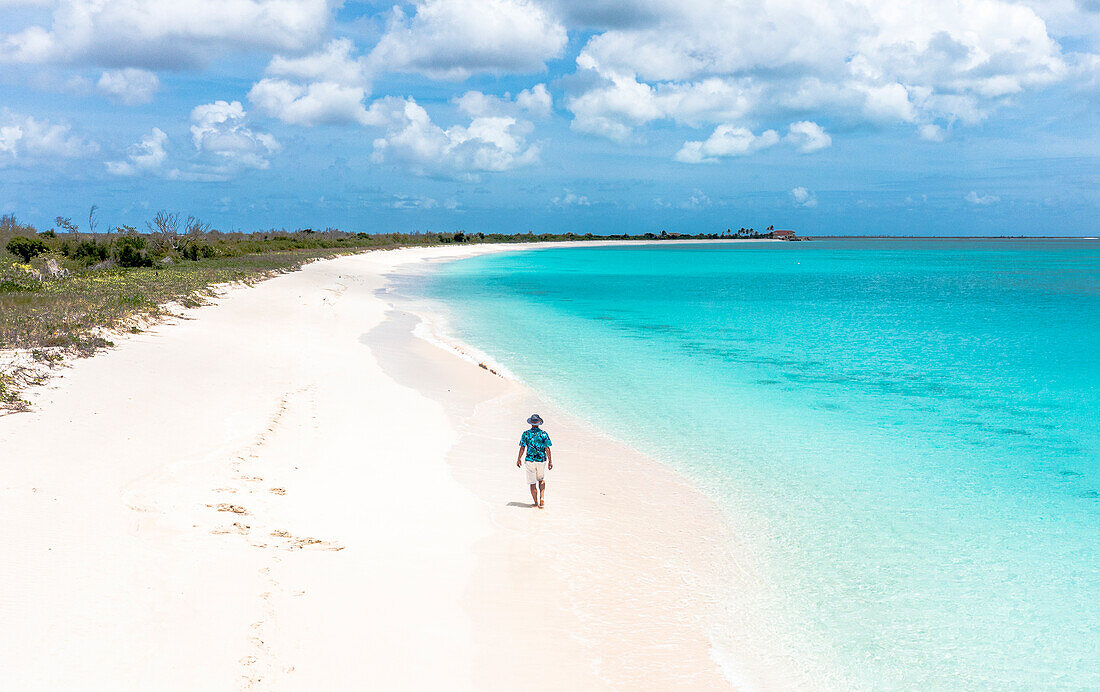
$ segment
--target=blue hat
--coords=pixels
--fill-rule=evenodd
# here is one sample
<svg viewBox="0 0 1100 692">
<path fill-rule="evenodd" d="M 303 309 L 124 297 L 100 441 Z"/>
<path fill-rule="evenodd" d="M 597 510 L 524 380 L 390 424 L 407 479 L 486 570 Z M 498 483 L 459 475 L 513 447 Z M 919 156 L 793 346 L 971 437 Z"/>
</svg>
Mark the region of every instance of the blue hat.
<svg viewBox="0 0 1100 692">
<path fill-rule="evenodd" d="M 532 425 L 540 425 L 544 422 L 542 418 L 536 412 L 528 418 L 526 422 Z"/>
</svg>

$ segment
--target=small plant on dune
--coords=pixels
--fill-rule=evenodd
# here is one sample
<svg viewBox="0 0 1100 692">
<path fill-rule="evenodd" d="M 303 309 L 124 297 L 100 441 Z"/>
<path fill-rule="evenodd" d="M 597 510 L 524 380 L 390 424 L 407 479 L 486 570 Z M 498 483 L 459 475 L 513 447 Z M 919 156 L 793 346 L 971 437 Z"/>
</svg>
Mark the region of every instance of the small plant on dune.
<svg viewBox="0 0 1100 692">
<path fill-rule="evenodd" d="M 19 397 L 11 377 L 0 372 L 0 408 L 4 408 L 17 411 L 27 410 L 28 404 L 25 400 Z"/>
<path fill-rule="evenodd" d="M 181 243 L 179 250 L 180 256 L 184 259 L 194 261 L 211 258 L 216 255 L 215 249 L 207 243 L 192 239 L 187 239 Z"/>
<path fill-rule="evenodd" d="M 25 292 L 30 293 L 41 291 L 43 287 L 43 283 L 33 271 L 29 265 L 7 264 L 0 263 L 0 294 Z"/>
<path fill-rule="evenodd" d="M 109 242 L 99 242 L 93 238 L 87 238 L 75 244 L 62 244 L 62 254 L 86 265 L 90 265 L 105 261 L 111 257 L 111 247 Z"/>
<path fill-rule="evenodd" d="M 126 234 L 114 240 L 114 249 L 115 259 L 119 266 L 127 268 L 144 267 L 151 267 L 153 263 L 146 250 L 146 240 L 142 237 L 135 234 Z"/>
<path fill-rule="evenodd" d="M 9 240 L 5 247 L 8 252 L 23 259 L 24 263 L 29 262 L 33 257 L 48 252 L 50 248 L 41 238 L 30 238 L 23 236 L 17 236 Z"/>
</svg>

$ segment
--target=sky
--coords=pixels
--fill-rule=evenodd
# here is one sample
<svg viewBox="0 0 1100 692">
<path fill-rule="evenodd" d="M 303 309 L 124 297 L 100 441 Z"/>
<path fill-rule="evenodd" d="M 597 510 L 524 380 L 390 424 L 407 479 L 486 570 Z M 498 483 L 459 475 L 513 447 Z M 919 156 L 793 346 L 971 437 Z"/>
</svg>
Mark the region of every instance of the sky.
<svg viewBox="0 0 1100 692">
<path fill-rule="evenodd" d="M 708 233 L 772 225 L 808 235 L 845 234 L 950 235 L 1100 235 L 1100 0 L 423 0 L 412 3 L 299 0 L 0 0 L 0 212 L 47 229 L 61 215 L 87 230 L 89 208 L 98 206 L 99 231 L 119 223 L 140 227 L 160 209 L 198 216 L 221 230 L 324 228 L 372 232 L 418 231 L 628 233 L 660 232 Z"/>
</svg>

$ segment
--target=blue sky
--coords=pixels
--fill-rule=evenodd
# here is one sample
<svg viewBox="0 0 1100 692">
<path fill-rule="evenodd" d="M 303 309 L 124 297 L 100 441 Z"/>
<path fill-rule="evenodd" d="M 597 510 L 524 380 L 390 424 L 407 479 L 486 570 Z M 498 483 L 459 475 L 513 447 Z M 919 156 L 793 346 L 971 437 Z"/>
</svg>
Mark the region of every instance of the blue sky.
<svg viewBox="0 0 1100 692">
<path fill-rule="evenodd" d="M 857 0 L 434 0 L 401 4 L 315 0 L 0 0 L 0 210 L 46 228 L 58 214 L 85 225 L 89 206 L 98 204 L 102 223 L 139 225 L 161 208 L 196 215 L 225 230 L 331 226 L 356 231 L 710 232 L 772 224 L 810 234 L 1100 235 L 1100 1 L 910 0 L 902 4 Z"/>
</svg>

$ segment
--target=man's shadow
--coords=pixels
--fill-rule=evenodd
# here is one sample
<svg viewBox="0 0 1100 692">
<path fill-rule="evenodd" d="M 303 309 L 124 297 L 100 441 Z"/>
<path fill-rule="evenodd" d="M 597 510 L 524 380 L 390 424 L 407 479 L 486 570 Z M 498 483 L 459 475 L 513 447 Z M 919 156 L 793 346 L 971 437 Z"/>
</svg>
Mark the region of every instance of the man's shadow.
<svg viewBox="0 0 1100 692">
<path fill-rule="evenodd" d="M 506 506 L 513 507 L 529 508 L 533 508 L 536 506 L 534 503 L 530 503 L 518 502 L 514 501 L 512 502 L 508 502 Z"/>
</svg>

